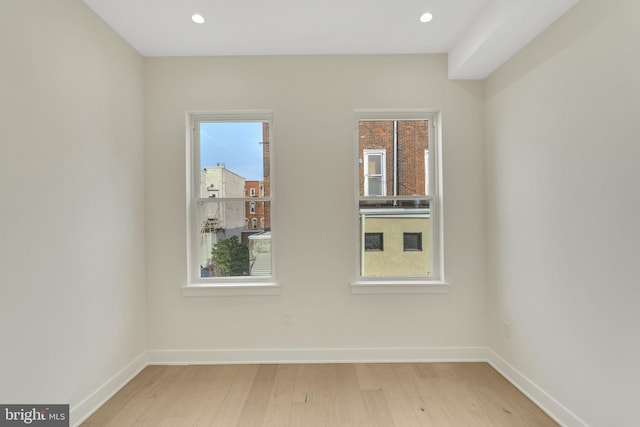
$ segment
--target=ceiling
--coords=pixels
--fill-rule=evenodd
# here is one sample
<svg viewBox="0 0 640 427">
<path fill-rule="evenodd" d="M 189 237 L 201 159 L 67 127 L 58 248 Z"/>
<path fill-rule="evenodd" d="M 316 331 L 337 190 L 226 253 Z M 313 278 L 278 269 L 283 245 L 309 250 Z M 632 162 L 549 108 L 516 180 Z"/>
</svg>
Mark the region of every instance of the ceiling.
<svg viewBox="0 0 640 427">
<path fill-rule="evenodd" d="M 521 48 L 575 4 L 577 0 L 269 0 L 83 0 L 87 5 L 144 56 L 288 55 L 309 54 L 385 54 L 408 53 L 449 53 L 449 79 L 484 79 Z M 433 21 L 421 24 L 418 17 L 426 11 L 433 13 Z M 190 18 L 197 12 L 207 20 L 202 24 L 195 24 Z"/>
</svg>

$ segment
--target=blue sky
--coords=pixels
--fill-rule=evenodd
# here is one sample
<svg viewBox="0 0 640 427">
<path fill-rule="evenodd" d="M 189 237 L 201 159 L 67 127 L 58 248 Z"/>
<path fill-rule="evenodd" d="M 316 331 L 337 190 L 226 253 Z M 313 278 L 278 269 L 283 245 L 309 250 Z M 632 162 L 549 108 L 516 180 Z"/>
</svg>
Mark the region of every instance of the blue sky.
<svg viewBox="0 0 640 427">
<path fill-rule="evenodd" d="M 208 167 L 214 167 L 219 163 L 224 163 L 227 169 L 243 177 L 247 180 L 263 180 L 262 145 L 258 143 L 263 141 L 262 131 L 262 122 L 218 122 L 216 123 L 201 123 L 200 132 L 200 149 L 201 169 Z"/>
</svg>

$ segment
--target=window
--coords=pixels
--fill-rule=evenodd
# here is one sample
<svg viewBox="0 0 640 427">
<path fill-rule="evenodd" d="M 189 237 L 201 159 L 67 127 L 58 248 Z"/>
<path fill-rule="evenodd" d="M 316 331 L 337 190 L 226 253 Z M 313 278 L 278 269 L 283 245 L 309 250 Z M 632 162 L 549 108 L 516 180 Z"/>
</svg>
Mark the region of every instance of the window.
<svg viewBox="0 0 640 427">
<path fill-rule="evenodd" d="M 403 235 L 403 251 L 422 251 L 422 233 L 409 233 L 405 232 Z"/>
<path fill-rule="evenodd" d="M 352 287 L 354 292 L 436 292 L 447 291 L 443 279 L 441 207 L 441 188 L 438 129 L 439 115 L 435 112 L 412 110 L 385 111 L 375 110 L 360 110 L 356 112 L 357 205 L 356 222 L 359 231 L 357 235 L 358 259 L 357 278 Z"/>
<path fill-rule="evenodd" d="M 383 240 L 383 233 L 365 233 L 365 251 L 384 251 Z"/>
<path fill-rule="evenodd" d="M 364 196 L 382 196 L 386 195 L 386 151 L 378 149 L 363 149 L 364 161 Z"/>
<path fill-rule="evenodd" d="M 188 113 L 188 124 L 191 131 L 188 140 L 189 167 L 188 186 L 188 283 L 183 289 L 184 295 L 205 295 L 218 293 L 203 290 L 221 290 L 220 294 L 235 294 L 234 289 L 241 289 L 236 294 L 277 294 L 277 286 L 273 281 L 271 213 L 273 204 L 271 184 L 272 160 L 271 116 L 269 112 Z M 256 233 L 257 224 L 256 211 L 265 219 L 262 229 Z M 257 183 L 260 183 L 261 197 L 256 197 Z M 250 195 L 246 195 L 246 188 L 250 188 Z M 250 220 L 252 229 L 248 230 Z"/>
</svg>

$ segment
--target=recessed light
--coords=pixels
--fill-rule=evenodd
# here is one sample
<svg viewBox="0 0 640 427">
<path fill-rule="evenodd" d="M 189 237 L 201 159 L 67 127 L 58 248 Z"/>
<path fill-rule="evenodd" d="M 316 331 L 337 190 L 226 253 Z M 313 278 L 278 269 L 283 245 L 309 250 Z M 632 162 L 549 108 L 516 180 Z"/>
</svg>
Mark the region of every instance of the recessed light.
<svg viewBox="0 0 640 427">
<path fill-rule="evenodd" d="M 420 17 L 420 22 L 425 23 L 429 22 L 433 19 L 433 15 L 431 13 L 427 12 L 425 13 L 423 13 Z"/>
<path fill-rule="evenodd" d="M 201 24 L 205 22 L 205 20 L 203 16 L 199 14 L 193 14 L 191 18 L 193 22 L 198 23 L 196 24 Z"/>
</svg>

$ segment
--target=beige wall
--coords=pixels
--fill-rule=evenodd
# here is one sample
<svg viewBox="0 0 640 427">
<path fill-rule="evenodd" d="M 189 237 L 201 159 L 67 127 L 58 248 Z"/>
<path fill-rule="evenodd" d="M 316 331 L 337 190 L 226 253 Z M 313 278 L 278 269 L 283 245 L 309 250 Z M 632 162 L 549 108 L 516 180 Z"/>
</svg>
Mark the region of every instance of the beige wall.
<svg viewBox="0 0 640 427">
<path fill-rule="evenodd" d="M 223 57 L 207 58 L 145 58 L 147 240 L 149 339 L 151 350 L 406 347 L 476 346 L 484 343 L 485 291 L 484 285 L 483 148 L 483 83 L 447 81 L 446 55 L 344 56 Z M 274 111 L 275 205 L 273 210 L 274 260 L 282 290 L 280 297 L 183 297 L 179 289 L 186 282 L 185 143 L 185 114 L 186 110 L 270 109 Z M 446 271 L 452 286 L 448 295 L 351 295 L 350 282 L 356 278 L 358 253 L 355 159 L 354 108 L 441 108 L 443 128 L 444 192 Z M 283 312 L 292 312 L 292 326 L 282 327 Z"/>
<path fill-rule="evenodd" d="M 2 201 L 0 212 L 0 403 L 70 403 L 73 409 L 146 350 L 143 160 L 143 62 L 140 56 L 78 0 L 2 0 L 0 18 L 0 190 Z"/>
<path fill-rule="evenodd" d="M 640 236 L 640 148 L 638 126 L 640 111 L 640 2 L 633 0 L 581 0 L 576 6 L 486 81 L 487 115 L 487 227 L 489 259 L 489 347 L 589 426 L 637 426 L 638 422 L 640 339 L 638 260 Z M 511 324 L 511 338 L 504 336 L 503 321 Z M 581 425 L 573 419 L 566 419 L 567 425 Z"/>
<path fill-rule="evenodd" d="M 584 0 L 483 83 L 448 81 L 445 55 L 179 58 L 149 58 L 144 61 L 78 0 L 4 0 L 0 19 L 0 190 L 2 196 L 0 253 L 1 403 L 68 402 L 77 406 L 145 350 L 488 346 L 560 404 L 568 425 L 627 426 L 636 425 L 640 317 L 636 265 L 640 210 L 637 189 L 640 153 L 635 123 L 640 114 L 639 3 L 632 0 Z M 186 280 L 184 118 L 185 110 L 272 109 L 275 114 L 275 258 L 282 295 L 275 297 L 184 298 L 179 290 Z M 437 108 L 442 111 L 446 274 L 452 289 L 445 295 L 351 295 L 348 283 L 355 278 L 357 258 L 353 110 L 357 108 Z M 320 179 L 308 171 L 319 164 L 331 171 Z M 293 313 L 291 327 L 282 327 L 282 312 Z"/>
</svg>

